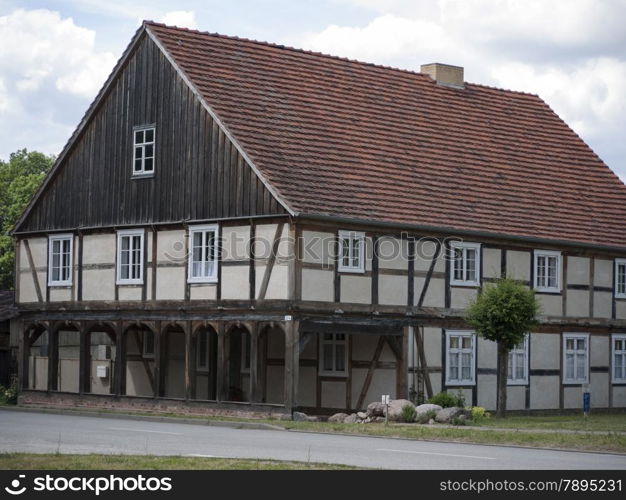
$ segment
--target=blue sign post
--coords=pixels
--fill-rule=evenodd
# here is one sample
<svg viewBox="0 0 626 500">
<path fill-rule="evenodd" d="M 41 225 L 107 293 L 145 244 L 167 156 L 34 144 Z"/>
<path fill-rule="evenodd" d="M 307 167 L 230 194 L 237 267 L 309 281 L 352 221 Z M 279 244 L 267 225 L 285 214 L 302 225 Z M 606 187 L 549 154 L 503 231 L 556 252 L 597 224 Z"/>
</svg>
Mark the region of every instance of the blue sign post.
<svg viewBox="0 0 626 500">
<path fill-rule="evenodd" d="M 584 415 L 585 417 L 589 415 L 590 411 L 590 392 L 586 391 L 583 394 L 583 409 Z"/>
</svg>

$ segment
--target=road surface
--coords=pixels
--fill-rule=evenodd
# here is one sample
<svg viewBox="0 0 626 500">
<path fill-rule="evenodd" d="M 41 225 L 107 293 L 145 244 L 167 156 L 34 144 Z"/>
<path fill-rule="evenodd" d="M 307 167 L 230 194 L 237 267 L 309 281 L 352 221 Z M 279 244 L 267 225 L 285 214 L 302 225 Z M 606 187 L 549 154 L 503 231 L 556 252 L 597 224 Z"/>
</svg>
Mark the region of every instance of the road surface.
<svg viewBox="0 0 626 500">
<path fill-rule="evenodd" d="M 167 422 L 155 422 L 121 418 L 109 418 L 0 410 L 0 452 L 134 454 L 198 456 L 309 461 L 388 469 L 626 469 L 626 455 L 573 452 L 453 443 L 432 442 L 382 438 L 320 434 L 275 430 L 241 429 Z"/>
</svg>

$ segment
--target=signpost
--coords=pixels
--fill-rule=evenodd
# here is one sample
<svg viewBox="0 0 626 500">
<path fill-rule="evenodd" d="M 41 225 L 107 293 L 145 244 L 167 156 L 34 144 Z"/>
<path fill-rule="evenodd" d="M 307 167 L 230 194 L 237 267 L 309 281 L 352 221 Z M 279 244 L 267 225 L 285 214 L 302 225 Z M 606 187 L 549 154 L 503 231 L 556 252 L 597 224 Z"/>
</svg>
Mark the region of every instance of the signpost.
<svg viewBox="0 0 626 500">
<path fill-rule="evenodd" d="M 385 407 L 385 425 L 389 424 L 388 423 L 388 409 L 390 402 L 390 396 L 388 395 L 382 395 L 381 401 L 382 403 Z"/>
<path fill-rule="evenodd" d="M 583 412 L 585 417 L 589 416 L 590 410 L 590 395 L 589 384 L 585 384 L 582 386 L 583 394 Z"/>
</svg>

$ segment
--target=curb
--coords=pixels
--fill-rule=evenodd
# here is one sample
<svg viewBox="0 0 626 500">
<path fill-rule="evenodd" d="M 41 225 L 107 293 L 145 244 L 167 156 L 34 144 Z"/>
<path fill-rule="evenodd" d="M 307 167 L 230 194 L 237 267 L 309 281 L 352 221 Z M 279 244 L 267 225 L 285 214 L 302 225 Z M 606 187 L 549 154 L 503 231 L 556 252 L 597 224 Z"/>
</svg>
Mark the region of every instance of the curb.
<svg viewBox="0 0 626 500">
<path fill-rule="evenodd" d="M 50 414 L 94 417 L 116 419 L 123 419 L 163 423 L 181 423 L 191 425 L 195 425 L 221 427 L 237 429 L 274 430 L 283 431 L 287 429 L 278 425 L 262 423 L 231 421 L 214 420 L 198 418 L 173 417 L 159 416 L 139 415 L 127 413 L 120 413 L 80 410 L 48 408 L 40 408 L 16 406 L 14 407 L 4 406 L 0 406 L 0 411 L 9 411 Z"/>
</svg>

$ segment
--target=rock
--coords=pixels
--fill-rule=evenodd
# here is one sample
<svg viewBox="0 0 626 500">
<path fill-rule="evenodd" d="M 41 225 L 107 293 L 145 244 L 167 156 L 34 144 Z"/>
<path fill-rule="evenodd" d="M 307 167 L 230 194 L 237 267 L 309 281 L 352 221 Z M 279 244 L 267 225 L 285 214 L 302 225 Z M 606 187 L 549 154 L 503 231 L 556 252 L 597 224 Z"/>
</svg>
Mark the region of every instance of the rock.
<svg viewBox="0 0 626 500">
<path fill-rule="evenodd" d="M 292 416 L 289 414 L 280 414 L 276 416 L 276 419 L 280 421 L 290 421 L 292 420 Z"/>
<path fill-rule="evenodd" d="M 385 419 L 386 418 L 378 416 L 380 417 L 371 417 L 371 421 L 375 423 L 381 423 L 385 422 Z"/>
<path fill-rule="evenodd" d="M 343 423 L 348 416 L 348 414 L 342 413 L 337 413 L 328 418 L 328 422 L 335 423 Z"/>
<path fill-rule="evenodd" d="M 319 420 L 320 419 L 316 416 L 307 416 L 306 419 L 306 421 L 311 422 L 318 422 Z"/>
<path fill-rule="evenodd" d="M 367 415 L 371 417 L 384 417 L 385 409 L 385 405 L 384 405 L 380 402 L 371 402 L 367 407 Z"/>
<path fill-rule="evenodd" d="M 469 411 L 459 407 L 450 407 L 448 408 L 444 408 L 437 413 L 435 420 L 440 423 L 449 423 L 451 419 L 457 418 L 462 415 L 469 417 Z"/>
<path fill-rule="evenodd" d="M 295 421 L 306 421 L 308 420 L 308 416 L 304 413 L 295 411 L 293 413 L 292 420 Z"/>
<path fill-rule="evenodd" d="M 402 408 L 407 405 L 414 407 L 413 403 L 410 400 L 403 399 L 392 400 L 389 406 L 389 410 L 388 419 L 391 421 L 402 421 Z"/>
<path fill-rule="evenodd" d="M 369 417 L 368 417 L 364 419 L 363 422 L 364 423 L 369 423 L 373 420 Z"/>
<path fill-rule="evenodd" d="M 354 413 L 348 416 L 344 419 L 344 423 L 352 424 L 357 422 L 357 415 Z"/>
<path fill-rule="evenodd" d="M 435 424 L 435 420 L 431 418 L 430 420 L 429 418 L 428 424 L 431 425 Z"/>
<path fill-rule="evenodd" d="M 368 415 L 364 412 L 357 412 L 357 417 L 360 419 L 366 419 Z"/>
<path fill-rule="evenodd" d="M 438 412 L 442 410 L 442 407 L 438 405 L 434 404 L 422 404 L 416 407 L 416 413 L 418 417 L 421 415 L 429 412 L 432 411 L 436 414 Z"/>
</svg>

